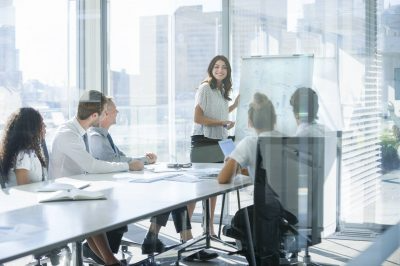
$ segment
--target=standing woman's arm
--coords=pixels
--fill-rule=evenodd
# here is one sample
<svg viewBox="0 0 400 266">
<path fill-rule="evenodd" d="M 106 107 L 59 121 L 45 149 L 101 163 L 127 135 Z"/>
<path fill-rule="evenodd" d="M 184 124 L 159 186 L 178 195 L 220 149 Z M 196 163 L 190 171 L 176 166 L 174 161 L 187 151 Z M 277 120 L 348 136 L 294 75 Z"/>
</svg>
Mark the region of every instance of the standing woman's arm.
<svg viewBox="0 0 400 266">
<path fill-rule="evenodd" d="M 240 97 L 240 95 L 238 95 L 235 100 L 233 104 L 230 106 L 229 107 L 229 112 L 231 112 L 236 109 L 239 103 Z"/>
<path fill-rule="evenodd" d="M 195 108 L 194 119 L 194 121 L 195 123 L 207 126 L 222 126 L 227 125 L 231 123 L 230 121 L 223 121 L 210 118 L 205 116 L 204 113 L 204 112 L 201 107 L 197 104 Z"/>
</svg>

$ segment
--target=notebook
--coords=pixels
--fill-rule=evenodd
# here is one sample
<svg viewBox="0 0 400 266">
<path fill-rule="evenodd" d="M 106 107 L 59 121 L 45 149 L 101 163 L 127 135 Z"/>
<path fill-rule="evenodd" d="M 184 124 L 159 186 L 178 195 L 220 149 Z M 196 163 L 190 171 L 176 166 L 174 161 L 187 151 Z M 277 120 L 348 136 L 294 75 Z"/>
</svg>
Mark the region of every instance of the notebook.
<svg viewBox="0 0 400 266">
<path fill-rule="evenodd" d="M 40 203 L 44 202 L 63 201 L 68 201 L 73 200 L 71 201 L 82 200 L 93 200 L 106 199 L 105 195 L 100 191 L 87 191 L 78 189 L 74 189 L 72 190 L 62 190 L 54 192 L 46 193 L 39 194 L 38 197 Z"/>
<path fill-rule="evenodd" d="M 234 150 L 235 146 L 233 141 L 231 140 L 233 139 L 228 139 L 224 140 L 218 141 L 218 143 L 225 157 L 228 157 L 233 150 Z"/>
<path fill-rule="evenodd" d="M 62 190 L 82 189 L 87 187 L 91 184 L 90 183 L 85 181 L 62 177 L 63 178 L 58 178 L 53 182 L 48 182 L 44 184 L 35 191 L 39 192 L 52 192 Z"/>
</svg>

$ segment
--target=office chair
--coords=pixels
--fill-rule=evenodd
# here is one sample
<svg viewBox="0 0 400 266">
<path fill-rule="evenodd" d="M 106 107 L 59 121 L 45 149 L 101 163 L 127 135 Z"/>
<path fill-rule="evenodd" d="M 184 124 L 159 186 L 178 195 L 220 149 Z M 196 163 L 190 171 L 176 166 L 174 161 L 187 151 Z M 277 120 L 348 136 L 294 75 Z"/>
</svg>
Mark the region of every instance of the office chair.
<svg viewBox="0 0 400 266">
<path fill-rule="evenodd" d="M 0 159 L 0 181 L 1 189 L 5 189 L 6 188 L 6 184 L 5 179 L 3 175 L 2 165 L 2 161 Z"/>
<path fill-rule="evenodd" d="M 224 229 L 225 234 L 239 240 L 242 245 L 242 254 L 245 255 L 250 265 L 288 265 L 298 263 L 298 253 L 303 249 L 305 250 L 304 263 L 312 265 L 308 247 L 321 242 L 323 197 L 324 165 L 324 153 L 325 137 L 317 137 L 304 138 L 298 137 L 260 137 L 258 141 L 254 193 L 254 206 L 243 209 L 237 213 L 232 221 L 232 225 Z"/>
<path fill-rule="evenodd" d="M 33 254 L 34 260 L 26 265 L 27 266 L 47 266 L 49 262 L 51 266 L 52 265 L 66 266 L 70 265 L 71 259 L 71 253 L 72 255 L 70 248 L 67 246 L 65 246 L 59 249 L 54 249 L 48 252 L 40 254 Z"/>
<path fill-rule="evenodd" d="M 133 254 L 130 250 L 129 252 L 129 247 L 139 247 L 142 245 L 141 244 L 128 239 L 122 236 L 127 230 L 126 226 L 121 228 L 118 228 L 114 230 L 107 232 L 107 236 L 109 241 L 110 246 L 112 250 L 115 254 L 120 252 L 122 261 L 128 261 L 132 258 Z M 104 264 L 98 263 L 93 259 L 83 256 L 82 254 L 82 261 L 90 266 L 99 266 Z M 120 234 L 121 239 L 118 239 L 118 234 Z M 110 237 L 110 232 L 112 232 Z"/>
</svg>

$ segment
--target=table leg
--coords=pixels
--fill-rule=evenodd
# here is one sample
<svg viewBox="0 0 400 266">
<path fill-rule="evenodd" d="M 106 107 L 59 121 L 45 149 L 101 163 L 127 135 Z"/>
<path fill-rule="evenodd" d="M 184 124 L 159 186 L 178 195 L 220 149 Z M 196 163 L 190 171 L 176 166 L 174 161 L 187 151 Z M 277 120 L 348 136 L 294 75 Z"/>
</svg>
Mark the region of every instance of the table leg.
<svg viewBox="0 0 400 266">
<path fill-rule="evenodd" d="M 81 241 L 77 241 L 72 244 L 73 254 L 73 261 L 72 259 L 73 266 L 83 266 L 82 255 L 82 243 Z"/>
</svg>

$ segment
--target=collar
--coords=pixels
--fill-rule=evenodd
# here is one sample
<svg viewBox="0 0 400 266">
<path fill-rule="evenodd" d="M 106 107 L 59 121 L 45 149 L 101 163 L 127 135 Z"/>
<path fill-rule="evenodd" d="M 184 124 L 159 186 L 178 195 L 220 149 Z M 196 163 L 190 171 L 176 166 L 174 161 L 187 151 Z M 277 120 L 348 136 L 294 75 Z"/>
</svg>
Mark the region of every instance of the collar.
<svg viewBox="0 0 400 266">
<path fill-rule="evenodd" d="M 72 123 L 74 126 L 78 131 L 81 136 L 84 136 L 82 135 L 86 134 L 86 130 L 81 126 L 77 118 L 78 117 L 74 117 L 72 120 Z"/>
<path fill-rule="evenodd" d="M 277 131 L 273 130 L 271 131 L 267 131 L 261 132 L 258 136 L 262 137 L 265 136 L 278 136 L 281 134 Z"/>
<path fill-rule="evenodd" d="M 316 122 L 314 121 L 310 123 L 302 121 L 303 122 L 300 122 L 298 126 L 298 130 L 296 131 L 299 131 L 305 128 L 312 127 L 310 126 L 316 125 Z"/>
</svg>

